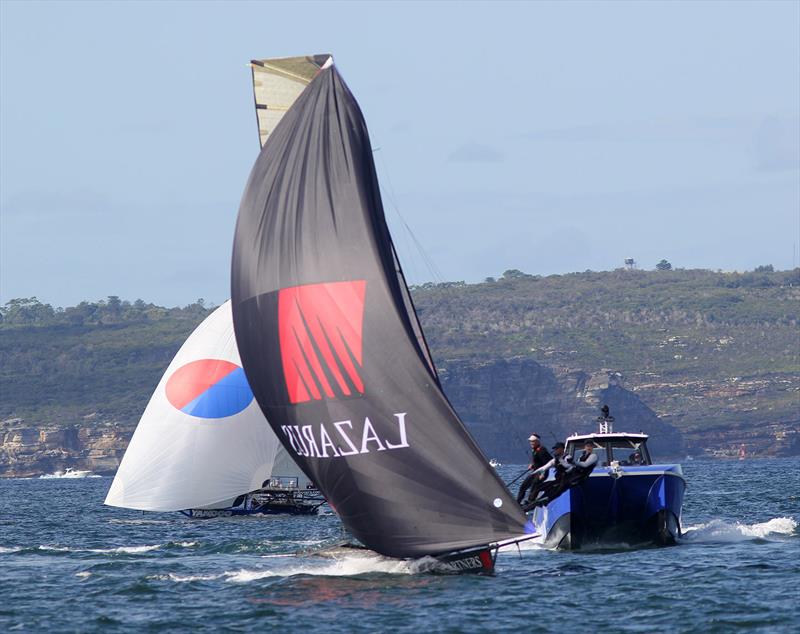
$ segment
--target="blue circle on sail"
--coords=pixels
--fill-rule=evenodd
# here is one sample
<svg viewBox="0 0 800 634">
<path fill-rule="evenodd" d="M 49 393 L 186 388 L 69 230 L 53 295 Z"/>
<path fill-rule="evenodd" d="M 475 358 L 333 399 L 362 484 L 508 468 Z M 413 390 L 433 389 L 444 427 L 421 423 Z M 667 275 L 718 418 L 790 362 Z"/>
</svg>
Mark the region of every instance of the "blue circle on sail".
<svg viewBox="0 0 800 634">
<path fill-rule="evenodd" d="M 235 415 L 245 409 L 253 399 L 253 394 L 247 381 L 243 368 L 229 361 L 217 359 L 201 359 L 184 365 L 174 372 L 167 382 L 165 388 L 167 399 L 176 408 L 189 415 L 200 418 L 213 419 L 223 418 Z"/>
</svg>

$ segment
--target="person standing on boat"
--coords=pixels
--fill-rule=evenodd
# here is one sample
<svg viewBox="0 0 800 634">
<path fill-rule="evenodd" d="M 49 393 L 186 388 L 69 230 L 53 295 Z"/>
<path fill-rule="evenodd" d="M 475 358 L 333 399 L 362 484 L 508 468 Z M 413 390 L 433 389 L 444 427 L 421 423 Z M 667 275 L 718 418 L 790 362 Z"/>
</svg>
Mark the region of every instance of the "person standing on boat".
<svg viewBox="0 0 800 634">
<path fill-rule="evenodd" d="M 527 469 L 538 469 L 548 462 L 552 460 L 552 456 L 543 446 L 539 435 L 534 433 L 529 437 L 529 441 L 531 448 L 531 461 Z M 527 476 L 520 486 L 516 501 L 521 504 L 525 494 L 532 485 L 538 485 L 546 479 L 547 473 L 538 473 L 534 472 Z"/>
</svg>

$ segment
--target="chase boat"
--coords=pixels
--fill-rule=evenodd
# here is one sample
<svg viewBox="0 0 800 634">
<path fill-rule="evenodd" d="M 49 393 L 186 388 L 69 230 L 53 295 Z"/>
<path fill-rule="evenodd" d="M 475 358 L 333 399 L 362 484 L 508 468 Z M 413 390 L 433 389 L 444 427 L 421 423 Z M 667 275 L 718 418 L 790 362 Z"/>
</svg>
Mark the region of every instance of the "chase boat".
<svg viewBox="0 0 800 634">
<path fill-rule="evenodd" d="M 600 429 L 598 433 L 570 436 L 566 442 L 565 454 L 576 460 L 587 441 L 593 442 L 593 451 L 598 454 L 598 464 L 588 477 L 551 500 L 534 508 L 529 515 L 535 528 L 543 535 L 546 546 L 567 549 L 577 549 L 588 545 L 641 544 L 672 545 L 681 534 L 680 522 L 683 498 L 686 485 L 680 464 L 653 464 L 647 445 L 648 435 L 641 433 L 614 433 L 610 420 L 600 420 Z"/>
</svg>

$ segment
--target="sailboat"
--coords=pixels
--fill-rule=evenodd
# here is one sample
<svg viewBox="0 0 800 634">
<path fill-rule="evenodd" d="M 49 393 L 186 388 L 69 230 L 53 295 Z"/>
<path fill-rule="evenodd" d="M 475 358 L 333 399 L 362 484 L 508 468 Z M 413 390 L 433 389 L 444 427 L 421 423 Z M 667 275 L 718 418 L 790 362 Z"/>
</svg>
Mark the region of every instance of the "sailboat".
<svg viewBox="0 0 800 634">
<path fill-rule="evenodd" d="M 385 556 L 401 558 L 435 557 L 455 571 L 492 572 L 498 547 L 532 537 L 534 528 L 466 429 L 443 392 L 385 221 L 367 128 L 359 106 L 328 55 L 305 59 L 316 67 L 312 78 L 274 128 L 267 134 L 243 194 L 234 237 L 231 296 L 234 328 L 242 364 L 255 398 L 284 447 L 337 512 L 345 526 L 362 545 Z M 274 61 L 253 62 L 253 68 L 275 68 Z"/>
<path fill-rule="evenodd" d="M 165 373 L 139 423 L 104 503 L 109 505 L 149 511 L 179 511 L 190 517 L 203 518 L 238 515 L 285 513 L 314 514 L 324 501 L 314 485 L 297 465 L 277 439 L 255 402 L 241 367 L 235 343 L 229 300 L 208 317 L 187 340 Z M 252 76 L 260 146 L 329 56 L 323 54 L 252 62 Z M 187 396 L 174 396 L 179 381 Z M 208 405 L 219 400 L 229 402 L 228 406 Z M 185 400 L 191 395 L 197 402 Z"/>
<path fill-rule="evenodd" d="M 165 372 L 141 418 L 106 497 L 107 505 L 147 511 L 180 511 L 192 517 L 209 517 L 286 512 L 300 514 L 313 513 L 325 501 L 279 442 L 254 399 L 241 365 L 233 331 L 229 300 L 209 315 L 187 339 Z"/>
</svg>

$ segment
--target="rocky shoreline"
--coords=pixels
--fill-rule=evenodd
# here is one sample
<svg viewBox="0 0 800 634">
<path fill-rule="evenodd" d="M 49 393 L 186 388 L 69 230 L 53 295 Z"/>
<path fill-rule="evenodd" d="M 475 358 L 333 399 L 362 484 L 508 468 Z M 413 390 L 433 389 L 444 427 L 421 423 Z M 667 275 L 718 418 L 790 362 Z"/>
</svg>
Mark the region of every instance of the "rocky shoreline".
<svg viewBox="0 0 800 634">
<path fill-rule="evenodd" d="M 650 450 L 658 460 L 680 461 L 688 455 L 698 458 L 737 458 L 743 445 L 747 457 L 764 457 L 800 454 L 800 422 L 780 422 L 754 426 L 750 422 L 682 431 L 651 409 L 643 399 L 643 391 L 629 389 L 621 373 L 608 370 L 592 373 L 574 370 L 554 369 L 526 357 L 482 362 L 461 360 L 440 362 L 440 377 L 446 394 L 487 456 L 501 461 L 523 463 L 527 460 L 528 434 L 538 432 L 548 444 L 574 433 L 584 433 L 596 430 L 595 420 L 601 404 L 608 404 L 616 418 L 615 429 L 619 431 L 643 431 L 651 436 Z M 72 425 L 38 424 L 17 418 L 0 421 L 0 477 L 35 477 L 71 468 L 91 471 L 101 475 L 114 475 L 135 428 L 136 421 L 102 421 L 97 414 L 90 413 Z"/>
<path fill-rule="evenodd" d="M 63 427 L 48 425 L 42 426 L 27 422 L 19 417 L 0 421 L 0 477 L 10 478 L 35 477 L 64 470 L 69 467 L 74 469 L 87 470 L 100 475 L 114 475 L 133 432 L 133 427 L 112 423 L 102 423 L 91 425 L 71 425 Z"/>
</svg>

